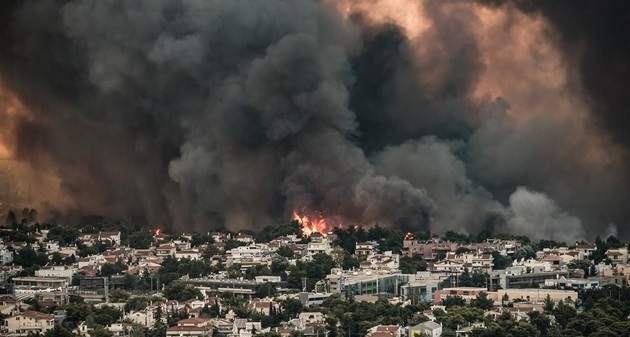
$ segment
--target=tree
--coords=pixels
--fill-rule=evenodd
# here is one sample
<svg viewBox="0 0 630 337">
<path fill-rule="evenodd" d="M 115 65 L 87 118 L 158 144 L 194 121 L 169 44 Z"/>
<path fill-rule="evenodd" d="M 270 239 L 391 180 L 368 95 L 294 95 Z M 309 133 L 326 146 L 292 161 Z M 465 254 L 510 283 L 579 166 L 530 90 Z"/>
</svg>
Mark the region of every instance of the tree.
<svg viewBox="0 0 630 337">
<path fill-rule="evenodd" d="M 108 277 L 117 273 L 117 271 L 114 265 L 110 263 L 106 263 L 101 266 L 100 275 L 100 276 L 104 277 Z"/>
<path fill-rule="evenodd" d="M 312 261 L 306 262 L 298 260 L 294 266 L 288 266 L 288 273 L 287 282 L 290 287 L 297 289 L 302 289 L 302 280 L 305 278 L 307 282 L 306 287 L 308 290 L 313 289 L 316 282 L 325 278 L 336 265 L 332 257 L 327 254 L 319 253 L 314 255 Z"/>
<path fill-rule="evenodd" d="M 26 268 L 31 267 L 36 265 L 39 266 L 45 266 L 48 262 L 48 258 L 46 254 L 36 252 L 32 247 L 28 246 L 23 247 L 16 251 L 16 254 L 14 259 L 14 263 L 21 266 Z"/>
<path fill-rule="evenodd" d="M 487 293 L 483 292 L 479 294 L 475 298 L 470 301 L 470 306 L 478 308 L 484 310 L 488 310 L 492 308 L 494 303 L 494 301 L 488 298 Z"/>
<path fill-rule="evenodd" d="M 530 311 L 528 314 L 530 321 L 537 329 L 540 333 L 540 337 L 544 337 L 548 336 L 551 320 L 545 315 L 538 311 Z"/>
<path fill-rule="evenodd" d="M 286 271 L 289 266 L 289 264 L 286 258 L 276 257 L 274 257 L 271 264 L 271 271 L 272 275 L 279 276 L 285 276 L 286 278 Z"/>
<path fill-rule="evenodd" d="M 299 300 L 290 298 L 285 300 L 280 303 L 281 305 L 283 315 L 287 321 L 295 317 L 304 310 L 304 306 Z"/>
<path fill-rule="evenodd" d="M 162 320 L 162 309 L 161 305 L 158 305 L 154 313 L 154 326 L 152 330 L 150 331 L 150 335 L 153 337 L 165 337 L 166 335 L 166 326 Z"/>
<path fill-rule="evenodd" d="M 7 214 L 5 223 L 6 227 L 10 227 L 16 224 L 17 224 L 17 218 L 14 211 L 13 210 L 9 210 L 9 211 Z"/>
<path fill-rule="evenodd" d="M 570 262 L 567 266 L 571 269 L 580 269 L 584 271 L 584 277 L 586 277 L 590 276 L 590 270 L 591 264 L 589 261 L 583 260 L 575 260 Z"/>
<path fill-rule="evenodd" d="M 138 231 L 129 235 L 128 239 L 130 247 L 138 249 L 147 249 L 153 244 L 154 240 L 153 234 L 149 232 L 145 231 Z"/>
<path fill-rule="evenodd" d="M 555 304 L 551 299 L 550 295 L 548 293 L 545 299 L 543 307 L 545 313 L 551 313 L 553 310 L 555 306 Z"/>
<path fill-rule="evenodd" d="M 457 254 L 461 254 L 470 253 L 473 251 L 471 249 L 461 246 L 462 247 L 458 247 L 455 253 Z"/>
<path fill-rule="evenodd" d="M 509 302 L 509 297 L 507 293 L 504 293 L 504 294 L 501 299 L 502 305 L 503 307 L 507 306 L 507 305 Z"/>
<path fill-rule="evenodd" d="M 469 268 L 464 268 L 464 271 L 459 275 L 458 280 L 458 285 L 464 287 L 471 287 L 473 286 L 472 277 L 468 269 Z"/>
<path fill-rule="evenodd" d="M 561 300 L 553 310 L 552 312 L 555 318 L 557 323 L 564 328 L 567 324 L 572 318 L 576 317 L 577 313 L 574 307 L 565 303 Z"/>
<path fill-rule="evenodd" d="M 190 242 L 192 247 L 197 247 L 201 245 L 214 243 L 214 240 L 211 235 L 207 234 L 208 233 L 202 234 L 200 234 L 196 233 L 192 235 L 191 240 Z"/>
<path fill-rule="evenodd" d="M 172 300 L 177 300 L 182 303 L 191 299 L 203 299 L 203 295 L 198 289 L 193 286 L 182 283 L 177 282 L 169 285 L 164 288 L 163 294 L 167 299 Z"/>
<path fill-rule="evenodd" d="M 493 262 L 493 270 L 503 270 L 512 265 L 512 261 L 509 257 L 505 257 L 501 255 L 498 251 L 494 251 L 492 252 Z"/>
<path fill-rule="evenodd" d="M 419 271 L 427 271 L 427 262 L 423 259 L 421 255 L 417 254 L 413 254 L 413 256 L 411 257 L 404 256 L 400 258 L 400 269 L 402 273 L 409 274 L 414 274 Z"/>
<path fill-rule="evenodd" d="M 536 257 L 536 252 L 531 245 L 526 245 L 516 250 L 514 254 L 514 260 L 526 260 L 531 259 Z"/>
<path fill-rule="evenodd" d="M 265 227 L 255 235 L 256 242 L 268 242 L 271 240 L 281 236 L 294 235 L 301 236 L 301 231 L 299 222 L 295 221 L 290 222 L 282 224 L 270 225 Z"/>
<path fill-rule="evenodd" d="M 125 302 L 130 298 L 130 294 L 122 290 L 118 289 L 113 289 L 109 291 L 109 299 L 110 301 L 115 303 L 120 302 Z"/>
<path fill-rule="evenodd" d="M 143 310 L 148 306 L 150 301 L 149 298 L 141 296 L 136 296 L 138 297 L 132 297 L 127 299 L 125 303 L 125 311 L 129 312 L 134 311 L 138 311 Z"/>
<path fill-rule="evenodd" d="M 343 254 L 341 262 L 341 267 L 345 270 L 350 270 L 354 269 L 359 268 L 360 264 L 360 261 L 345 251 L 343 251 Z"/>
<path fill-rule="evenodd" d="M 447 296 L 442 300 L 442 304 L 448 308 L 454 306 L 464 306 L 466 302 L 461 296 L 456 295 L 452 296 L 451 295 Z"/>
<path fill-rule="evenodd" d="M 295 255 L 293 250 L 290 246 L 286 245 L 281 245 L 276 252 L 279 256 L 291 259 L 295 257 L 294 255 Z"/>
<path fill-rule="evenodd" d="M 52 329 L 48 330 L 44 335 L 44 337 L 74 337 L 74 336 L 70 330 L 66 328 L 61 325 L 55 325 Z"/>
</svg>

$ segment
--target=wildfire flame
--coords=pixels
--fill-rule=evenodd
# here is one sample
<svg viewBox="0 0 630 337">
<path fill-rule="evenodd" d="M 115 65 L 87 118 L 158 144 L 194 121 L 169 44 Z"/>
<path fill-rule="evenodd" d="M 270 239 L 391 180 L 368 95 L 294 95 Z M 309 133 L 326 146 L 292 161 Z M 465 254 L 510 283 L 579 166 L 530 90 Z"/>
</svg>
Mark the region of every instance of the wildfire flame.
<svg viewBox="0 0 630 337">
<path fill-rule="evenodd" d="M 161 230 L 162 229 L 156 229 L 155 232 L 155 236 L 157 236 L 155 237 L 160 236 Z"/>
<path fill-rule="evenodd" d="M 323 236 L 327 236 L 329 229 L 331 228 L 326 221 L 322 214 L 316 211 L 315 214 L 310 216 L 303 213 L 301 214 L 297 211 L 293 211 L 293 215 L 292 219 L 299 222 L 301 225 L 301 231 L 304 236 L 310 236 L 315 233 L 319 233 L 323 235 Z"/>
</svg>

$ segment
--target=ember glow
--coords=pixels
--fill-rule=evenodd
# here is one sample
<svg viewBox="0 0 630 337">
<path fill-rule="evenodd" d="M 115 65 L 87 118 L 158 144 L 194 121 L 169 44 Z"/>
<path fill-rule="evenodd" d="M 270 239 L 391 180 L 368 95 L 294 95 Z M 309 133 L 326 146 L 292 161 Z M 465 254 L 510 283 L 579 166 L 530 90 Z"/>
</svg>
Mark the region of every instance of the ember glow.
<svg viewBox="0 0 630 337">
<path fill-rule="evenodd" d="M 326 220 L 320 212 L 315 212 L 311 215 L 304 214 L 306 212 L 301 212 L 293 211 L 292 219 L 299 222 L 301 226 L 301 231 L 304 236 L 310 236 L 314 233 L 319 233 L 326 237 L 331 227 L 326 221 Z"/>
</svg>

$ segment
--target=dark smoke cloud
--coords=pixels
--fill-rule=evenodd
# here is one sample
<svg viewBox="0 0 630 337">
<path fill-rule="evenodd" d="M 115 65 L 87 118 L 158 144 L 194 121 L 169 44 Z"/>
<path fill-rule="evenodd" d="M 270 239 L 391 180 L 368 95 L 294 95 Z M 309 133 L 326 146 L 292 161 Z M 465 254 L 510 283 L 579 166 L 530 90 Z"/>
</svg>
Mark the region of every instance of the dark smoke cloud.
<svg viewBox="0 0 630 337">
<path fill-rule="evenodd" d="M 630 97 L 627 93 L 630 88 L 630 67 L 627 60 L 630 59 L 630 49 L 627 44 L 630 39 L 630 3 L 623 1 L 607 0 L 603 1 L 571 0 L 550 1 L 540 0 L 478 0 L 481 4 L 500 9 L 513 5 L 520 10 L 531 15 L 542 15 L 551 25 L 559 36 L 558 44 L 562 49 L 567 63 L 577 68 L 581 86 L 585 88 L 590 100 L 590 105 L 600 120 L 611 133 L 617 141 L 624 143 L 626 147 L 630 145 L 630 138 L 627 131 L 630 126 L 630 115 L 627 111 L 630 104 Z"/>
<path fill-rule="evenodd" d="M 428 28 L 413 37 L 402 23 L 373 17 L 381 2 L 346 1 L 354 6 L 347 17 L 326 1 L 165 0 L 141 1 L 3 1 L 0 34 L 0 79 L 29 108 L 30 117 L 12 127 L 17 157 L 39 170 L 53 171 L 67 200 L 60 204 L 48 199 L 49 207 L 70 214 L 100 214 L 141 218 L 149 225 L 201 230 L 222 225 L 235 229 L 260 226 L 287 218 L 292 210 L 319 211 L 340 221 L 387 224 L 412 229 L 475 231 L 485 228 L 569 240 L 617 231 L 623 236 L 628 219 L 623 200 L 629 196 L 625 151 L 613 141 L 623 142 L 623 132 L 616 131 L 621 91 L 608 92 L 605 73 L 624 84 L 623 62 L 601 63 L 597 75 L 586 66 L 601 59 L 599 50 L 608 50 L 621 59 L 624 50 L 602 32 L 576 8 L 568 14 L 587 23 L 576 32 L 569 32 L 556 6 L 535 2 L 420 1 L 416 7 Z M 498 23 L 490 26 L 484 8 L 502 16 Z M 521 40 L 523 31 L 546 32 L 530 40 Z M 592 5 L 605 13 L 612 5 Z M 573 45 L 581 47 L 573 58 Z"/>
</svg>

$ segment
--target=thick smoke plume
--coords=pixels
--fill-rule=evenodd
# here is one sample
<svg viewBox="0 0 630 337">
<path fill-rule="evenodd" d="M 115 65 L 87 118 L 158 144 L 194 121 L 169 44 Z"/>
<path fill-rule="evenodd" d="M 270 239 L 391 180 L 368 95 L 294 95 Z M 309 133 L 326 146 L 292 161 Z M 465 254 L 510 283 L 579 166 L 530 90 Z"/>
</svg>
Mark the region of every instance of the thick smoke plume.
<svg viewBox="0 0 630 337">
<path fill-rule="evenodd" d="M 259 227 L 288 218 L 292 210 L 318 212 L 342 222 L 391 225 L 413 230 L 474 232 L 485 229 L 570 241 L 613 232 L 627 236 L 625 199 L 629 196 L 627 143 L 614 120 L 622 111 L 606 88 L 618 78 L 616 69 L 626 63 L 599 64 L 610 80 L 589 72 L 588 64 L 600 60 L 592 48 L 609 48 L 603 40 L 609 32 L 599 31 L 590 20 L 582 35 L 571 34 L 554 4 L 521 1 L 353 0 L 336 1 L 294 0 L 158 0 L 134 2 L 107 0 L 64 1 L 58 0 L 10 1 L 0 4 L 0 117 L 6 121 L 0 141 L 0 152 L 50 178 L 32 190 L 32 198 L 50 214 L 65 216 L 92 214 L 143 219 L 147 225 L 202 230 L 224 225 L 233 229 Z M 571 16 L 589 21 L 581 6 L 567 6 Z M 621 58 L 624 51 L 610 40 L 612 53 Z M 13 113 L 15 105 L 4 96 L 24 107 L 20 116 Z M 589 6 L 607 14 L 608 3 Z"/>
</svg>

